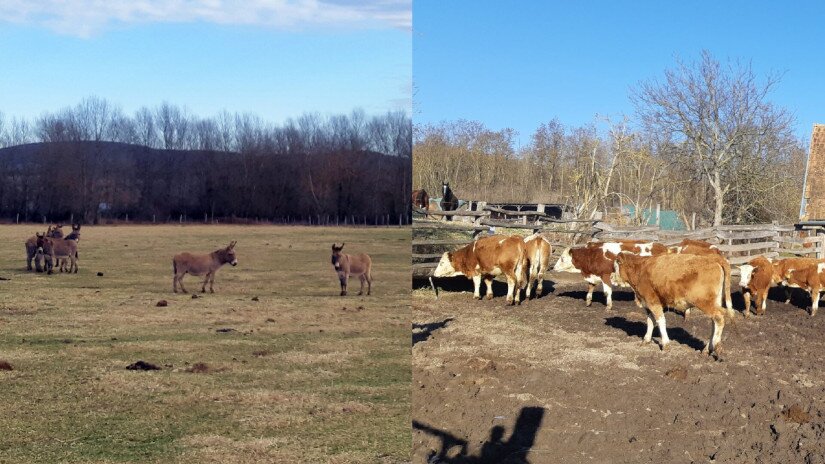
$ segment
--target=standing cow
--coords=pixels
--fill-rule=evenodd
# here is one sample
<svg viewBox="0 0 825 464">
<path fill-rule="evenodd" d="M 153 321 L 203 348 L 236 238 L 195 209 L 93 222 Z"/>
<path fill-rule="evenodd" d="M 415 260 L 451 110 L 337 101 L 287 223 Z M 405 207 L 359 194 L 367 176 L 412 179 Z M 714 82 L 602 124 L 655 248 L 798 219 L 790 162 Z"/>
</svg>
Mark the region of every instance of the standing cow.
<svg viewBox="0 0 825 464">
<path fill-rule="evenodd" d="M 371 294 L 371 268 L 372 264 L 370 256 L 363 253 L 353 255 L 341 253 L 345 243 L 339 247 L 333 244 L 331 262 L 338 275 L 341 288 L 340 296 L 345 296 L 347 293 L 347 284 L 350 276 L 355 276 L 359 277 L 361 285 L 358 295 L 362 295 L 364 290 L 364 284 L 367 283 L 367 295 Z"/>
<path fill-rule="evenodd" d="M 616 281 L 630 285 L 635 292 L 638 300 L 647 311 L 647 330 L 642 343 L 651 342 L 655 318 L 660 332 L 662 349 L 666 349 L 670 341 L 666 330 L 664 312 L 666 307 L 683 310 L 693 305 L 713 320 L 713 327 L 709 341 L 703 351 L 718 357 L 721 353 L 721 339 L 726 320 L 733 319 L 733 312 L 723 308 L 720 303 L 725 287 L 725 269 L 714 256 L 682 254 L 666 254 L 657 256 L 645 257 L 624 252 L 615 257 L 615 265 Z"/>
<path fill-rule="evenodd" d="M 565 249 L 553 268 L 554 272 L 563 272 L 580 273 L 588 285 L 588 292 L 586 298 L 586 306 L 591 306 L 593 293 L 597 284 L 601 283 L 606 299 L 606 309 L 612 309 L 612 276 L 614 272 L 614 259 L 607 256 L 614 256 L 623 251 L 646 256 L 659 255 L 667 252 L 667 248 L 658 243 L 635 240 L 623 240 L 610 242 L 592 242 L 583 247 Z"/>
<path fill-rule="evenodd" d="M 536 233 L 529 236 L 524 239 L 527 258 L 529 263 L 528 270 L 528 279 L 526 289 L 526 299 L 530 299 L 533 283 L 537 281 L 536 292 L 536 297 L 541 296 L 543 289 L 543 277 L 549 267 L 552 251 L 552 247 L 548 239 L 540 234 Z"/>
<path fill-rule="evenodd" d="M 766 302 L 769 289 L 778 282 L 774 274 L 774 266 L 771 260 L 763 256 L 759 256 L 749 261 L 747 264 L 739 266 L 740 272 L 740 279 L 739 284 L 742 291 L 745 304 L 744 315 L 746 318 L 750 317 L 752 296 L 755 296 L 755 314 L 760 315 L 764 314 L 766 310 Z"/>
<path fill-rule="evenodd" d="M 472 279 L 474 284 L 474 298 L 480 299 L 480 286 L 483 278 L 487 286 L 486 299 L 493 299 L 492 284 L 494 277 L 504 273 L 508 285 L 507 304 L 520 304 L 520 290 L 527 282 L 528 263 L 526 253 L 526 247 L 522 238 L 517 236 L 494 235 L 480 238 L 473 243 L 455 251 L 444 253 L 434 272 L 433 277 L 450 277 L 462 275 Z"/>
<path fill-rule="evenodd" d="M 800 268 L 789 268 L 783 276 L 782 284 L 789 288 L 799 288 L 809 292 L 812 302 L 810 316 L 815 316 L 818 309 L 821 291 L 825 282 L 825 263 L 822 262 L 818 263 L 812 263 Z"/>
</svg>

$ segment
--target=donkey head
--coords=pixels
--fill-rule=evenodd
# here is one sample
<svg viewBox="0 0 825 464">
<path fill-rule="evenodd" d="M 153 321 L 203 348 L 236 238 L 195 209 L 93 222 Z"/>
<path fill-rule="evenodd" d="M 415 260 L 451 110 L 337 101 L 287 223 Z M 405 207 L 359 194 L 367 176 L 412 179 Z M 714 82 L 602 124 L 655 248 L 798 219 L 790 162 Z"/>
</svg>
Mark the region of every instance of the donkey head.
<svg viewBox="0 0 825 464">
<path fill-rule="evenodd" d="M 43 253 L 43 247 L 45 243 L 45 234 L 43 233 L 36 233 L 36 249 L 37 253 Z"/>
<path fill-rule="evenodd" d="M 237 261 L 236 254 L 234 248 L 237 242 L 238 241 L 232 241 L 225 249 L 219 250 L 219 254 L 221 258 L 222 263 L 228 263 L 233 266 L 237 266 Z"/>
<path fill-rule="evenodd" d="M 72 230 L 76 232 L 79 232 L 81 227 L 82 226 L 78 223 L 72 225 Z"/>
<path fill-rule="evenodd" d="M 342 255 L 341 251 L 346 243 L 341 243 L 343 244 L 339 247 L 334 244 L 332 246 L 332 253 L 331 262 L 336 270 L 340 269 L 341 265 L 340 260 Z"/>
<path fill-rule="evenodd" d="M 51 226 L 47 229 L 46 236 L 52 238 L 63 238 L 64 236 L 62 229 L 63 226 L 60 224 L 55 224 L 57 225 Z"/>
</svg>

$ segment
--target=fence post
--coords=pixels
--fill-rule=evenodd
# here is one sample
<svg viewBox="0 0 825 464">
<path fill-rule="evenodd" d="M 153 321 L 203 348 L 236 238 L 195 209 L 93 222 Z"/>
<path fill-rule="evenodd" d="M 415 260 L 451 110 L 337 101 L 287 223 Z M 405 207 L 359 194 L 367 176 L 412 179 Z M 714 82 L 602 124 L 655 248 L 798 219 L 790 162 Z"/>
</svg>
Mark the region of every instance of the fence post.
<svg viewBox="0 0 825 464">
<path fill-rule="evenodd" d="M 691 230 L 695 231 L 696 229 L 696 213 L 695 210 L 692 214 L 691 223 Z"/>
<path fill-rule="evenodd" d="M 17 213 L 16 222 L 18 225 L 19 223 L 19 215 L 20 217 L 19 213 Z"/>
</svg>

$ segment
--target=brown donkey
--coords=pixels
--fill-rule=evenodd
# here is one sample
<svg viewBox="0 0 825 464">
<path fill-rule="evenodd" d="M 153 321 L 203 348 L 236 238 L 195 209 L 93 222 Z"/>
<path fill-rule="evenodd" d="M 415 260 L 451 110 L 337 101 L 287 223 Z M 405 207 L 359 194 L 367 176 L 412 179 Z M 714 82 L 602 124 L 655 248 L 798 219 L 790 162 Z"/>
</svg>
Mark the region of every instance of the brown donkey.
<svg viewBox="0 0 825 464">
<path fill-rule="evenodd" d="M 331 262 L 335 269 L 338 275 L 341 287 L 341 296 L 347 295 L 347 283 L 350 276 L 358 276 L 361 282 L 361 286 L 358 295 L 363 295 L 364 283 L 367 282 L 367 295 L 371 294 L 371 259 L 368 255 L 363 253 L 354 255 L 345 254 L 341 253 L 344 243 L 339 248 L 333 243 Z"/>
<path fill-rule="evenodd" d="M 173 258 L 173 291 L 177 294 L 177 286 L 180 285 L 182 293 L 187 293 L 182 284 L 182 279 L 187 273 L 197 276 L 206 276 L 202 286 L 202 292 L 206 292 L 206 284 L 209 282 L 210 292 L 214 293 L 213 287 L 215 274 L 220 267 L 225 264 L 237 265 L 237 260 L 234 248 L 237 242 L 233 241 L 225 248 L 219 249 L 207 255 L 194 255 L 186 252 L 177 254 Z"/>
</svg>

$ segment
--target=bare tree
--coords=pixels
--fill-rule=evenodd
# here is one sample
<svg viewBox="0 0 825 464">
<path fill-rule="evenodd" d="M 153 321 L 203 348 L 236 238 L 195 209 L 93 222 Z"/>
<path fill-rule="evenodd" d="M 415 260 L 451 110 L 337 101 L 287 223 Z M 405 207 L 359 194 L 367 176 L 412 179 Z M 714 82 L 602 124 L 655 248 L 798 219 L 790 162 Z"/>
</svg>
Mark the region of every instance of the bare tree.
<svg viewBox="0 0 825 464">
<path fill-rule="evenodd" d="M 664 82 L 650 81 L 641 83 L 633 92 L 631 98 L 644 125 L 651 132 L 657 132 L 685 145 L 687 156 L 683 161 L 694 165 L 701 171 L 712 190 L 714 199 L 713 224 L 717 226 L 723 224 L 726 196 L 731 190 L 731 171 L 745 152 L 745 145 L 752 143 L 758 144 L 765 138 L 789 133 L 792 118 L 787 112 L 772 105 L 766 97 L 779 81 L 779 76 L 768 76 L 761 84 L 749 64 L 731 63 L 723 67 L 709 52 L 703 51 L 700 61 L 691 63 L 679 62 L 675 69 L 665 70 Z"/>
</svg>

